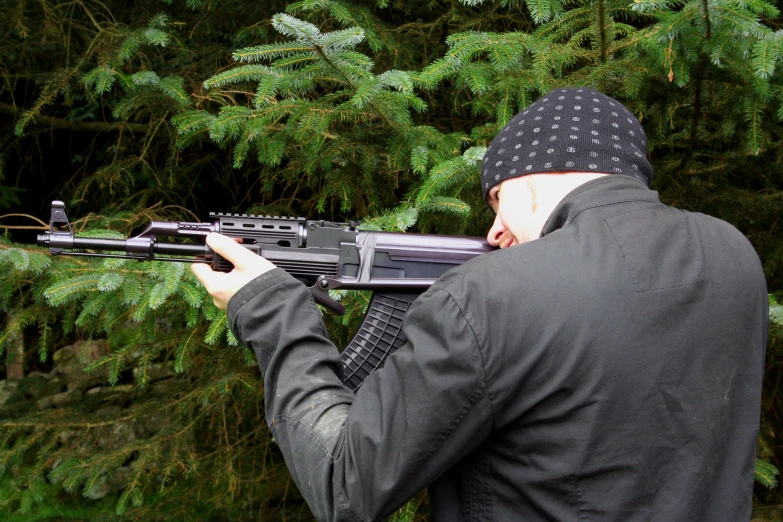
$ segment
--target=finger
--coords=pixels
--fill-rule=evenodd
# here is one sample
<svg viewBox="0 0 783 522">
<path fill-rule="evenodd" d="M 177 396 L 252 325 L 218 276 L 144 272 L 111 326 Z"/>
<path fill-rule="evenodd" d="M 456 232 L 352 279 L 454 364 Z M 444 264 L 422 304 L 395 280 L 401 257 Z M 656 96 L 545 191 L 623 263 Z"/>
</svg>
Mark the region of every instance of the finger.
<svg viewBox="0 0 783 522">
<path fill-rule="evenodd" d="M 258 256 L 240 245 L 234 239 L 224 235 L 215 233 L 211 233 L 206 236 L 206 241 L 209 247 L 228 260 L 235 266 L 240 267 L 257 262 Z"/>
<path fill-rule="evenodd" d="M 201 263 L 193 263 L 190 267 L 192 272 L 196 277 L 208 291 L 211 286 L 212 281 L 214 277 L 215 273 L 208 264 Z"/>
</svg>

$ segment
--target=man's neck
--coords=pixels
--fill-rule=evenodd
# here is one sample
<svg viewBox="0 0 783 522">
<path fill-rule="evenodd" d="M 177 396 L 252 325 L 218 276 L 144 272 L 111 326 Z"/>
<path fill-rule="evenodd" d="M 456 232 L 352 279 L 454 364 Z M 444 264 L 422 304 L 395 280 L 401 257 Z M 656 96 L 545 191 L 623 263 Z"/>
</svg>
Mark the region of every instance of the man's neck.
<svg viewBox="0 0 783 522">
<path fill-rule="evenodd" d="M 531 191 L 534 195 L 533 210 L 533 218 L 538 225 L 536 237 L 540 236 L 541 231 L 554 210 L 567 195 L 580 186 L 590 181 L 609 175 L 604 173 L 595 173 L 577 172 L 575 173 L 556 173 L 534 174 L 528 176 Z"/>
</svg>

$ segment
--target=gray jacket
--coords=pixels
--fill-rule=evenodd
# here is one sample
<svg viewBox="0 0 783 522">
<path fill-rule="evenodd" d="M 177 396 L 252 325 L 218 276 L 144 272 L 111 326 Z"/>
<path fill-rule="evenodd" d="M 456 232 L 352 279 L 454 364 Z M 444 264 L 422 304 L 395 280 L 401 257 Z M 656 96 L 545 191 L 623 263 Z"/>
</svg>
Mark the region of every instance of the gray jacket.
<svg viewBox="0 0 783 522">
<path fill-rule="evenodd" d="M 381 520 L 422 488 L 429 486 L 434 521 L 736 521 L 749 519 L 767 325 L 767 290 L 758 257 L 745 237 L 724 221 L 667 207 L 644 184 L 622 176 L 607 176 L 583 185 L 567 196 L 550 217 L 539 240 L 484 255 L 448 272 L 411 306 L 404 329 L 409 341 L 354 394 L 340 384 L 341 361 L 307 289 L 279 268 L 264 274 L 239 291 L 229 303 L 228 316 L 235 336 L 255 351 L 265 382 L 266 418 L 301 493 L 319 520 Z"/>
</svg>

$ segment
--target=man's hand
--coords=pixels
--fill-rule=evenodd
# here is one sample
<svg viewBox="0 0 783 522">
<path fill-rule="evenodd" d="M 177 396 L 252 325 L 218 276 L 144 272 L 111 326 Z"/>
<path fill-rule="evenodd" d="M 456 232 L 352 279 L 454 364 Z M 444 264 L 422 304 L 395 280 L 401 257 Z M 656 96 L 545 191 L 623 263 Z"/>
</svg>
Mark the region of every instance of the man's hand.
<svg viewBox="0 0 783 522">
<path fill-rule="evenodd" d="M 213 298 L 215 305 L 219 308 L 225 310 L 231 297 L 240 289 L 255 278 L 275 268 L 275 265 L 264 258 L 253 253 L 238 244 L 235 240 L 223 235 L 215 233 L 211 233 L 206 236 L 206 241 L 209 247 L 232 263 L 234 268 L 231 272 L 227 273 L 213 271 L 210 266 L 200 263 L 191 264 L 191 270 Z"/>
</svg>

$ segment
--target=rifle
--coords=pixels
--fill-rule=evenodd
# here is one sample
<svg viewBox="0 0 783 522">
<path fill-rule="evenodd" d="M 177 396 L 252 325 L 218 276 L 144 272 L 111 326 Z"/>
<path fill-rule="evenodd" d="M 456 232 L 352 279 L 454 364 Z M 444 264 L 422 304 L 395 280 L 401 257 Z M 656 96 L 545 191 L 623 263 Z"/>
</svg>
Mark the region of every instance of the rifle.
<svg viewBox="0 0 783 522">
<path fill-rule="evenodd" d="M 124 240 L 78 237 L 74 235 L 62 201 L 52 201 L 49 232 L 37 236 L 37 244 L 49 247 L 51 255 L 64 255 L 211 264 L 212 270 L 230 272 L 234 265 L 205 245 L 206 234 L 214 232 L 241 239 L 244 247 L 265 258 L 307 285 L 315 301 L 338 314 L 344 313 L 344 307 L 329 296 L 328 289 L 373 290 L 373 296 L 360 328 L 341 353 L 344 384 L 355 392 L 371 373 L 383 365 L 387 357 L 406 341 L 402 328 L 404 317 L 411 303 L 449 269 L 494 249 L 483 238 L 383 232 L 358 230 L 359 222 L 339 223 L 301 218 L 261 216 L 242 214 L 210 213 L 210 223 L 153 221 L 138 235 Z M 159 236 L 196 240 L 196 242 L 158 242 Z M 123 254 L 93 253 L 118 251 Z"/>
</svg>

